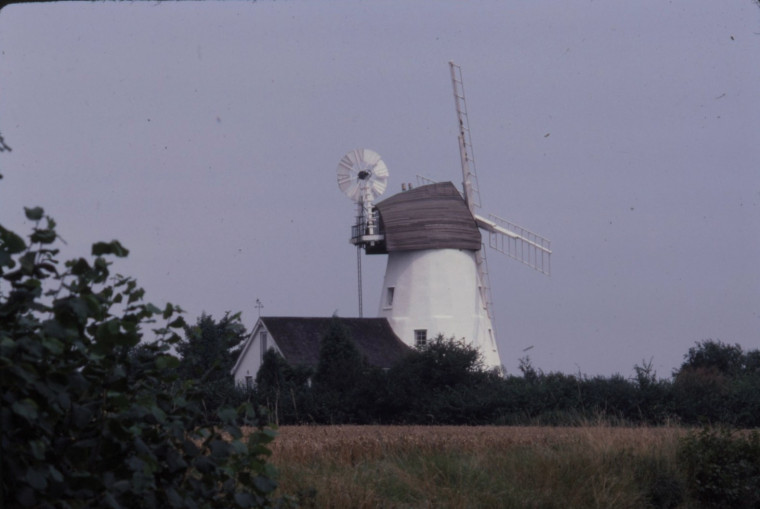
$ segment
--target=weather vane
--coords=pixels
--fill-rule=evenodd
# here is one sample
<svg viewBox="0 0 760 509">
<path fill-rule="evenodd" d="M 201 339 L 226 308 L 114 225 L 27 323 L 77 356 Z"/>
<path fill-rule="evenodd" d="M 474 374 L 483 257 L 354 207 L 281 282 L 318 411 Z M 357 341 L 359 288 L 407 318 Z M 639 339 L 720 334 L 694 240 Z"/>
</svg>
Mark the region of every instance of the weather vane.
<svg viewBox="0 0 760 509">
<path fill-rule="evenodd" d="M 256 300 L 256 303 L 254 307 L 258 309 L 258 315 L 260 319 L 261 313 L 261 309 L 264 307 L 260 299 L 258 297 Z"/>
</svg>

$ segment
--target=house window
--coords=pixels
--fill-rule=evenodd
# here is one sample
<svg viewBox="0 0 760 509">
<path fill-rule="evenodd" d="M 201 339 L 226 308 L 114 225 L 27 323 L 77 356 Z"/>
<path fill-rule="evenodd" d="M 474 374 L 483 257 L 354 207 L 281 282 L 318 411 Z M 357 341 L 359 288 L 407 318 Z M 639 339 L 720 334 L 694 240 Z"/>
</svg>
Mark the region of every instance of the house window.
<svg viewBox="0 0 760 509">
<path fill-rule="evenodd" d="M 250 390 L 253 388 L 253 377 L 249 375 L 245 376 L 245 384 L 247 389 Z"/>
<path fill-rule="evenodd" d="M 387 308 L 391 308 L 393 304 L 394 297 L 395 287 L 388 287 L 386 293 L 386 298 L 385 307 Z"/>
<path fill-rule="evenodd" d="M 427 342 L 427 329 L 414 330 L 415 342 L 415 347 L 424 347 Z"/>
<path fill-rule="evenodd" d="M 267 342 L 267 333 L 264 329 L 260 333 L 261 351 L 261 355 L 262 359 L 267 350 L 268 347 Z"/>
</svg>

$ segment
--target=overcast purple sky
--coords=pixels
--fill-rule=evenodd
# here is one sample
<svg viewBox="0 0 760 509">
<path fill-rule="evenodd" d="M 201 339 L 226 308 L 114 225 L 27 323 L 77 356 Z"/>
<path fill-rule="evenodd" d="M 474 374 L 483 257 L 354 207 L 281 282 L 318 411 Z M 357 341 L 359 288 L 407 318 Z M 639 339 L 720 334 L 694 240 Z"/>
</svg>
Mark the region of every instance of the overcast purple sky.
<svg viewBox="0 0 760 509">
<path fill-rule="evenodd" d="M 180 303 L 193 321 L 203 310 L 216 316 L 240 310 L 249 329 L 257 317 L 256 298 L 263 300 L 265 315 L 357 316 L 355 249 L 348 242 L 355 206 L 337 188 L 335 172 L 339 159 L 352 148 L 367 147 L 380 153 L 390 170 L 388 197 L 420 174 L 439 181 L 460 181 L 455 115 L 447 61 L 462 65 L 484 213 L 495 213 L 552 239 L 552 276 L 546 277 L 494 252 L 488 252 L 499 345 L 508 372 L 517 373 L 518 359 L 528 353 L 537 369 L 570 373 L 632 375 L 634 365 L 652 359 L 659 376 L 669 376 L 693 342 L 711 338 L 760 349 L 760 8 L 753 0 L 521 1 L 436 1 L 73 3 L 11 5 L 0 10 L 0 131 L 14 151 L 0 154 L 0 221 L 25 232 L 22 206 L 41 205 L 58 221 L 66 258 L 89 253 L 92 242 L 117 238 L 132 252 L 115 270 L 138 278 L 152 303 Z M 363 258 L 365 317 L 376 313 L 386 257 L 372 256 Z"/>
</svg>

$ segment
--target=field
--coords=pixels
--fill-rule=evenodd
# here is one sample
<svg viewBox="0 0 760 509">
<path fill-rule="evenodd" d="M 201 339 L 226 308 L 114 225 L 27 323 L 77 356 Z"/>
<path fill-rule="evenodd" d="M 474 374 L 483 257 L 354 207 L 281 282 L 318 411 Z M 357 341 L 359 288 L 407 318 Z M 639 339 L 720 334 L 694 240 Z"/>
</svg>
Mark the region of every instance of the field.
<svg viewBox="0 0 760 509">
<path fill-rule="evenodd" d="M 608 508 L 676 507 L 684 491 L 675 464 L 677 439 L 687 432 L 679 428 L 631 428 L 596 426 L 566 428 L 528 427 L 390 426 L 288 426 L 278 429 L 279 435 L 272 445 L 274 463 L 280 472 L 281 493 L 298 495 L 303 506 L 346 508 L 406 507 L 457 508 L 483 507 L 506 508 Z"/>
</svg>

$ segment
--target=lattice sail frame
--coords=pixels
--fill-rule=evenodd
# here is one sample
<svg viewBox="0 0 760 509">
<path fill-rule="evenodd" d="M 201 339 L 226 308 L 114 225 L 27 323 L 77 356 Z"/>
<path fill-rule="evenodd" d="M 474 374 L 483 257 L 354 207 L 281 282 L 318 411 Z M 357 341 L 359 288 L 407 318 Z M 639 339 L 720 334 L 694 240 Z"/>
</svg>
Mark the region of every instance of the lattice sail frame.
<svg viewBox="0 0 760 509">
<path fill-rule="evenodd" d="M 506 255 L 546 275 L 551 275 L 551 243 L 548 239 L 493 214 L 489 214 L 488 219 L 496 226 L 492 228 L 486 228 L 489 234 L 489 246 L 497 251 Z"/>
<path fill-rule="evenodd" d="M 471 136 L 461 68 L 453 62 L 449 62 L 459 131 L 458 137 L 461 161 L 463 193 L 468 206 L 473 214 L 475 209 L 481 207 L 481 202 L 474 153 Z"/>
</svg>

